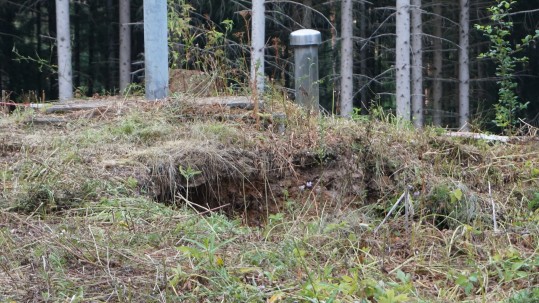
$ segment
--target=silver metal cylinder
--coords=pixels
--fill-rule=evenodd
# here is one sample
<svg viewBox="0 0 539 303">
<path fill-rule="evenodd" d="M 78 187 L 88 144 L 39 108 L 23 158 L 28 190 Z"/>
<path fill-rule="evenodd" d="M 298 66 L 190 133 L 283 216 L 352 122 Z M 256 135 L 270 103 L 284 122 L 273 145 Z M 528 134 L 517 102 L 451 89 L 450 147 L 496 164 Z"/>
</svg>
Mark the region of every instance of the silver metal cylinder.
<svg viewBox="0 0 539 303">
<path fill-rule="evenodd" d="M 294 49 L 295 65 L 294 69 L 295 81 L 295 99 L 297 103 L 309 110 L 319 112 L 319 80 L 318 57 L 318 47 L 321 43 L 321 32 L 309 29 L 302 29 L 291 33 L 290 40 L 290 44 Z"/>
</svg>

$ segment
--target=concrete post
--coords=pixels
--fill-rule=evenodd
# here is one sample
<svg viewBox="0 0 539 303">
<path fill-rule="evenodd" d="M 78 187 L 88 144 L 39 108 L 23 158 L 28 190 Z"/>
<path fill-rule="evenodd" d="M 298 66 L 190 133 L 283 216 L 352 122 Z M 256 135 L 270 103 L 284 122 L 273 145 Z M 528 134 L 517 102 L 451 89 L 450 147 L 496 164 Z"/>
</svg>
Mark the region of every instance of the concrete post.
<svg viewBox="0 0 539 303">
<path fill-rule="evenodd" d="M 318 47 L 321 43 L 321 32 L 309 29 L 302 29 L 291 33 L 290 42 L 291 46 L 294 47 L 295 65 L 295 96 L 296 102 L 307 109 L 317 112 L 319 111 L 319 85 L 318 52 Z"/>
<path fill-rule="evenodd" d="M 145 94 L 147 100 L 151 100 L 162 99 L 167 97 L 169 85 L 168 54 L 167 29 L 167 0 L 143 0 L 144 18 L 144 36 L 145 70 Z"/>
</svg>

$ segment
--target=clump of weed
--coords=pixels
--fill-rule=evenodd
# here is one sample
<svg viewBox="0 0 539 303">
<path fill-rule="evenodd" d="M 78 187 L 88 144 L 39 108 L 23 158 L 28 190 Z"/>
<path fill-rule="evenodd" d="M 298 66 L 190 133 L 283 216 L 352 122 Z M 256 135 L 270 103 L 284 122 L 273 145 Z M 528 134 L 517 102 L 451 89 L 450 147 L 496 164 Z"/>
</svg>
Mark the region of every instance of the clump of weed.
<svg viewBox="0 0 539 303">
<path fill-rule="evenodd" d="M 53 191 L 48 185 L 42 184 L 41 185 L 33 186 L 26 190 L 25 194 L 17 199 L 16 206 L 12 208 L 15 211 L 26 213 L 47 213 L 53 210 L 57 207 L 59 200 L 58 194 Z"/>
<path fill-rule="evenodd" d="M 32 214 L 47 214 L 73 208 L 81 207 L 83 202 L 95 200 L 103 190 L 101 183 L 94 180 L 77 180 L 82 183 L 63 182 L 52 180 L 40 180 L 42 181 L 29 183 L 20 188 L 13 206 L 8 209 L 21 213 Z"/>
<path fill-rule="evenodd" d="M 442 183 L 432 188 L 430 192 L 425 198 L 425 203 L 422 210 L 426 212 L 425 214 L 432 216 L 435 224 L 441 228 L 454 228 L 462 224 L 471 224 L 476 217 L 479 209 L 478 197 L 463 184 L 459 184 L 452 186 L 447 185 L 447 183 Z"/>
<path fill-rule="evenodd" d="M 115 137 L 114 139 L 120 139 L 129 142 L 133 142 L 138 144 L 149 145 L 161 140 L 173 131 L 173 127 L 170 125 L 162 122 L 158 120 L 154 120 L 150 117 L 143 117 L 137 114 L 132 114 L 109 126 L 109 133 Z"/>
<path fill-rule="evenodd" d="M 231 145 L 240 143 L 241 137 L 238 130 L 232 125 L 224 122 L 218 123 L 207 123 L 195 123 L 190 126 L 190 130 L 194 138 L 222 143 L 227 145 Z"/>
<path fill-rule="evenodd" d="M 539 287 L 534 287 L 536 288 L 532 288 L 520 291 L 511 296 L 508 300 L 504 301 L 507 303 L 533 303 L 538 301 L 539 299 Z"/>
<path fill-rule="evenodd" d="M 539 209 L 539 192 L 534 192 L 532 197 L 528 202 L 528 209 L 532 212 L 534 212 Z"/>
</svg>

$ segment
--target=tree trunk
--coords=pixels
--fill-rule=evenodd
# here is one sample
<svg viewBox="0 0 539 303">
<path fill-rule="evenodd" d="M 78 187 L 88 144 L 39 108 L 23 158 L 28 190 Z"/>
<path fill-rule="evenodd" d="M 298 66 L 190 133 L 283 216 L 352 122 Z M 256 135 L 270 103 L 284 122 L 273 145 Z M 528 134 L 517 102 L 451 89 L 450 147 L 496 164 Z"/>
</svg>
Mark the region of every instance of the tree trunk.
<svg viewBox="0 0 539 303">
<path fill-rule="evenodd" d="M 341 102 L 340 115 L 346 117 L 351 117 L 353 110 L 353 97 L 354 93 L 353 88 L 353 5 L 352 0 L 342 0 L 341 13 Z"/>
<path fill-rule="evenodd" d="M 340 101 L 338 91 L 339 87 L 337 77 L 337 61 L 336 59 L 338 55 L 337 44 L 337 31 L 335 26 L 336 22 L 336 7 L 335 3 L 330 3 L 330 12 L 329 19 L 332 25 L 330 28 L 331 42 L 331 67 L 332 69 L 331 74 L 331 78 L 335 81 L 331 81 L 332 95 L 332 109 L 331 107 L 332 114 L 335 114 L 337 110 L 337 104 L 340 104 Z"/>
<path fill-rule="evenodd" d="M 80 34 L 81 30 L 81 10 L 80 8 L 81 4 L 75 1 L 73 4 L 74 8 L 74 61 L 74 74 L 73 79 L 74 77 L 75 88 L 80 88 L 81 84 L 81 74 L 80 70 L 81 56 L 80 57 L 81 51 L 81 38 Z"/>
<path fill-rule="evenodd" d="M 119 67 L 120 74 L 119 81 L 120 93 L 124 93 L 126 89 L 131 81 L 131 31 L 129 23 L 130 23 L 130 0 L 120 0 L 119 15 L 120 27 L 119 38 L 120 42 L 119 57 L 120 62 Z"/>
<path fill-rule="evenodd" d="M 56 36 L 56 24 L 55 13 L 54 13 L 56 9 L 55 0 L 48 0 L 47 4 L 48 30 L 48 34 L 51 38 Z M 49 99 L 56 99 L 57 97 L 56 93 L 59 92 L 55 88 L 56 82 L 54 77 L 47 77 L 48 79 L 47 83 L 48 87 L 49 94 Z M 50 39 L 45 40 L 47 44 L 45 47 L 52 50 L 54 46 L 54 40 Z M 51 50 L 51 65 L 57 65 L 57 61 L 58 55 L 54 56 L 53 52 Z"/>
<path fill-rule="evenodd" d="M 360 1 L 360 9 L 361 13 L 360 18 L 360 40 L 361 38 L 359 55 L 360 59 L 360 70 L 359 85 L 361 104 L 361 112 L 363 115 L 367 115 L 370 104 L 369 100 L 367 100 L 367 47 L 367 16 L 366 5 L 364 1 Z"/>
<path fill-rule="evenodd" d="M 422 49 L 422 23 L 421 0 L 412 0 L 411 18 L 412 22 L 412 33 L 411 37 L 412 59 L 411 69 L 412 79 L 412 89 L 411 93 L 412 99 L 412 118 L 415 128 L 422 128 L 424 119 L 423 114 L 423 76 L 422 72 L 423 68 Z"/>
<path fill-rule="evenodd" d="M 312 9 L 313 1 L 311 0 L 303 0 L 303 10 L 304 14 L 303 15 L 302 24 L 303 28 L 310 29 L 312 26 Z"/>
<path fill-rule="evenodd" d="M 96 24 L 95 17 L 97 13 L 97 5 L 96 1 L 92 1 L 88 4 L 89 6 L 89 30 L 87 38 L 88 38 L 88 60 L 87 64 L 88 78 L 87 82 L 88 84 L 88 95 L 91 96 L 94 94 L 96 80 L 98 72 L 97 70 L 99 66 L 98 65 L 95 59 L 97 46 L 96 39 Z"/>
<path fill-rule="evenodd" d="M 69 0 L 56 0 L 56 12 L 57 34 L 58 60 L 58 71 L 59 97 L 60 101 L 65 101 L 73 98 L 72 81 L 72 64 L 71 60 L 72 56 L 71 50 L 70 21 Z"/>
<path fill-rule="evenodd" d="M 252 26 L 251 65 L 251 83 L 253 88 L 256 88 L 257 93 L 260 94 L 264 92 L 265 84 L 264 68 L 265 42 L 265 7 L 264 0 L 253 0 L 252 7 Z"/>
<path fill-rule="evenodd" d="M 397 117 L 407 121 L 410 121 L 410 99 L 411 95 L 410 86 L 410 13 L 410 0 L 397 0 L 396 31 L 396 83 L 396 113 Z"/>
<path fill-rule="evenodd" d="M 468 51 L 469 45 L 469 8 L 470 10 L 469 0 L 460 0 L 460 25 L 459 48 L 459 126 L 461 130 L 465 131 L 469 129 L 469 85 L 470 81 L 469 70 L 469 55 Z"/>
<path fill-rule="evenodd" d="M 42 18 L 41 3 L 40 1 L 36 3 L 36 21 L 35 25 L 36 29 L 36 54 L 38 58 L 42 58 L 41 49 L 42 51 L 42 28 L 41 24 Z M 40 95 L 43 89 L 43 77 L 41 73 L 39 76 L 38 74 L 38 84 L 37 82 L 38 88 L 38 96 Z"/>
<path fill-rule="evenodd" d="M 433 47 L 434 51 L 433 58 L 433 85 L 432 89 L 433 99 L 433 124 L 436 126 L 442 126 L 442 101 L 443 87 L 442 83 L 443 69 L 443 61 L 442 36 L 442 4 L 435 4 L 433 9 L 434 15 L 434 34 Z"/>
<path fill-rule="evenodd" d="M 3 81 L 4 83 L 4 77 L 0 74 L 0 101 L 4 102 L 3 97 L 4 90 L 4 86 Z M 4 73 L 4 60 L 0 60 L 0 73 Z M 1 106 L 0 109 L 1 111 Z"/>
<path fill-rule="evenodd" d="M 113 2 L 112 0 L 107 0 L 106 5 L 107 9 L 106 11 L 107 17 L 106 19 L 109 25 L 107 28 L 107 63 L 106 83 L 106 87 L 108 91 L 114 91 L 115 86 L 116 76 L 115 51 L 115 32 L 113 31 L 114 25 L 117 19 L 115 18 Z"/>
</svg>

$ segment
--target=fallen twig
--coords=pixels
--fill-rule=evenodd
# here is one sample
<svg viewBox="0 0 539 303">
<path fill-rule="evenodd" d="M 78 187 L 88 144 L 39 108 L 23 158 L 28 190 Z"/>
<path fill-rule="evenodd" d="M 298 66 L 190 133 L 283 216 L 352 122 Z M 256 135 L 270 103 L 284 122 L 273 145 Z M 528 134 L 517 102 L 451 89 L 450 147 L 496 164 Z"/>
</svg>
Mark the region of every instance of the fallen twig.
<svg viewBox="0 0 539 303">
<path fill-rule="evenodd" d="M 496 135 L 478 133 L 466 132 L 448 132 L 444 135 L 451 137 L 459 137 L 475 139 L 480 139 L 490 141 L 494 141 L 501 142 L 505 143 L 513 141 L 518 141 L 519 139 L 518 137 L 512 136 L 513 137 Z"/>
<path fill-rule="evenodd" d="M 493 221 L 494 231 L 496 233 L 498 232 L 498 228 L 496 216 L 495 204 L 494 200 L 492 196 L 490 180 L 488 183 L 489 192 L 489 196 L 491 201 L 492 207 L 492 217 Z"/>
<path fill-rule="evenodd" d="M 397 201 L 390 210 L 386 216 L 383 220 L 374 231 L 375 235 L 379 229 L 387 220 L 392 213 L 396 208 L 403 198 L 407 196 L 408 191 L 406 189 L 405 192 L 401 195 Z"/>
</svg>

